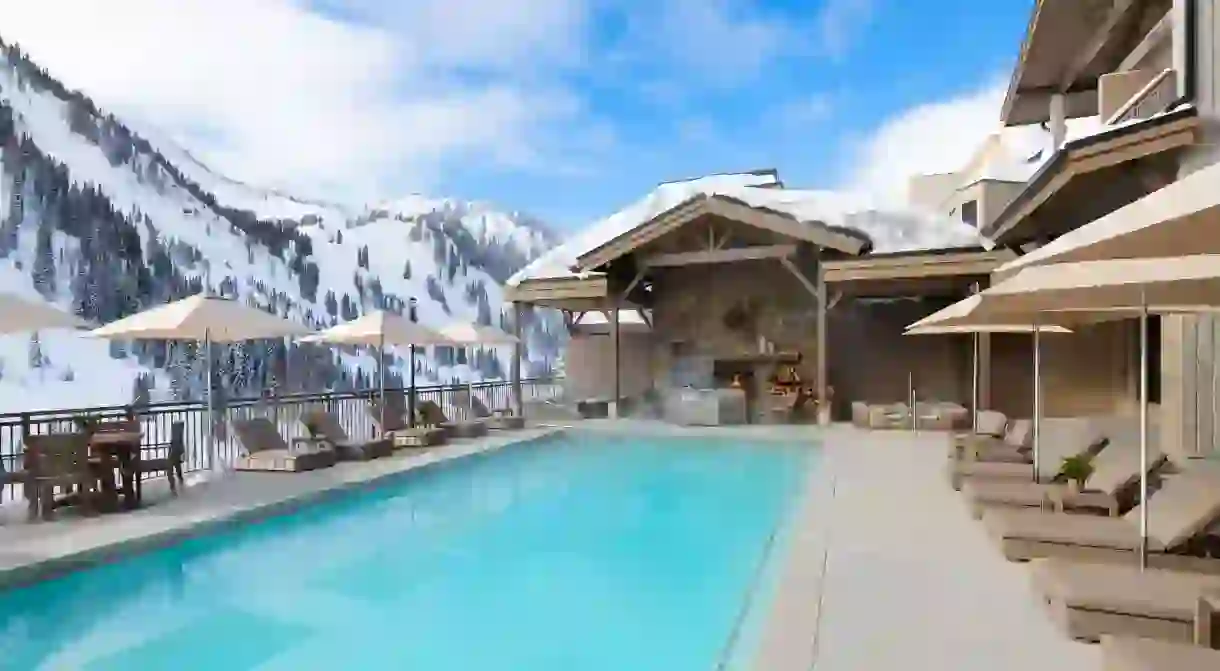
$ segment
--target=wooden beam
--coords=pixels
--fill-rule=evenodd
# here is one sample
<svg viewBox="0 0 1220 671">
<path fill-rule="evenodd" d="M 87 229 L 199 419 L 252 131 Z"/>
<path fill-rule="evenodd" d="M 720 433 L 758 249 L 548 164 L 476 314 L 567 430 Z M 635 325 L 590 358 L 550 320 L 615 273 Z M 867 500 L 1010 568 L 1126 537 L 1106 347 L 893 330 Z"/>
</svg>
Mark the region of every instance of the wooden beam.
<svg viewBox="0 0 1220 671">
<path fill-rule="evenodd" d="M 627 286 L 621 293 L 621 298 L 625 299 L 629 296 L 631 292 L 642 279 L 647 271 L 648 267 L 647 263 L 643 263 L 640 267 L 634 277 Z"/>
<path fill-rule="evenodd" d="M 513 359 L 511 363 L 511 375 L 515 416 L 524 417 L 523 406 L 522 373 L 521 367 L 524 350 L 522 340 L 522 322 L 524 318 L 525 305 L 517 301 L 514 305 L 513 333 L 516 338 L 513 348 Z"/>
<path fill-rule="evenodd" d="M 621 418 L 620 405 L 622 399 L 621 388 L 621 353 L 620 314 L 620 307 L 616 302 L 610 306 L 610 322 L 613 352 L 613 401 L 611 419 L 617 419 Z"/>
<path fill-rule="evenodd" d="M 815 300 L 819 299 L 819 295 L 817 295 L 817 288 L 805 275 L 798 267 L 793 265 L 791 260 L 790 262 L 787 256 L 780 256 L 780 263 L 784 268 L 788 268 L 788 272 L 791 272 L 793 277 L 797 278 L 797 280 Z"/>
<path fill-rule="evenodd" d="M 785 258 L 796 253 L 796 245 L 788 244 L 784 245 L 758 246 L 724 249 L 713 249 L 697 251 L 654 255 L 645 259 L 644 264 L 648 267 L 667 267 L 703 264 L 728 263 L 740 261 L 776 258 Z"/>
<path fill-rule="evenodd" d="M 822 259 L 822 251 L 819 247 L 818 254 L 816 286 L 814 291 L 817 302 L 817 319 L 816 326 L 817 350 L 816 354 L 817 380 L 817 421 L 819 425 L 828 426 L 831 421 L 831 413 L 828 381 L 827 348 L 828 314 L 827 290 Z"/>
<path fill-rule="evenodd" d="M 816 300 L 820 300 L 819 292 L 816 286 L 785 256 L 778 259 L 781 263 L 802 285 L 811 295 Z M 822 274 L 819 271 L 819 276 Z"/>
<path fill-rule="evenodd" d="M 1060 76 L 1059 89 L 1064 92 L 1069 90 L 1083 71 L 1087 69 L 1101 53 L 1111 38 L 1113 33 L 1139 4 L 1134 0 L 1115 0 L 1105 19 L 1090 36 Z"/>
<path fill-rule="evenodd" d="M 652 321 L 644 309 L 640 308 L 635 309 L 639 315 L 644 323 L 651 329 L 652 327 Z"/>
</svg>

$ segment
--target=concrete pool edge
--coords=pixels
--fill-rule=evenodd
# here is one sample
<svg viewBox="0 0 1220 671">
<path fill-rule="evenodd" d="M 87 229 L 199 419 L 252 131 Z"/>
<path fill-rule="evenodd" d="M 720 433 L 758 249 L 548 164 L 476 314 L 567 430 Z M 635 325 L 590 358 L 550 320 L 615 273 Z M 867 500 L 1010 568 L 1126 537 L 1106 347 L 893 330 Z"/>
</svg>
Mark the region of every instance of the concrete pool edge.
<svg viewBox="0 0 1220 671">
<path fill-rule="evenodd" d="M 494 434 L 484 438 L 462 441 L 416 453 L 400 453 L 390 457 L 364 462 L 346 462 L 333 467 L 342 471 L 342 479 L 326 479 L 323 471 L 289 474 L 238 474 L 249 479 L 298 479 L 299 489 L 244 502 L 236 501 L 206 500 L 209 495 L 223 495 L 223 484 L 209 483 L 177 499 L 171 499 L 158 510 L 156 506 L 111 517 L 57 521 L 33 524 L 34 528 L 54 524 L 78 525 L 78 529 L 65 529 L 62 537 L 32 539 L 34 543 L 55 548 L 45 555 L 12 556 L 14 539 L 3 538 L 4 545 L 0 552 L 0 591 L 13 589 L 177 544 L 186 540 L 241 525 L 295 512 L 309 506 L 364 489 L 378 487 L 423 469 L 485 454 L 509 447 L 543 441 L 565 433 L 563 428 L 536 427 L 509 434 Z M 166 514 L 165 505 L 200 503 L 221 507 L 179 515 Z M 70 535 L 88 524 L 99 538 L 92 544 L 74 542 Z"/>
<path fill-rule="evenodd" d="M 823 523 L 832 516 L 836 492 L 835 474 L 830 451 L 823 446 L 821 454 L 809 462 L 787 531 L 788 536 L 780 556 L 775 557 L 774 593 L 767 612 L 762 613 L 757 644 L 745 667 L 762 671 L 807 671 L 813 668 L 817 658 L 818 633 L 822 609 L 823 582 L 825 578 L 830 541 L 830 525 Z M 818 436 L 813 430 L 808 435 Z"/>
</svg>

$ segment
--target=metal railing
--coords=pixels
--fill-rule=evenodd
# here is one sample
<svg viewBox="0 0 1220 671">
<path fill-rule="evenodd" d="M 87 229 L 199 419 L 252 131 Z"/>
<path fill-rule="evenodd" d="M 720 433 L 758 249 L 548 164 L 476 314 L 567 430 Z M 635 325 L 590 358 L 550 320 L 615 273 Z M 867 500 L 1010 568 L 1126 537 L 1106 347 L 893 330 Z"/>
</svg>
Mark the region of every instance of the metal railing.
<svg viewBox="0 0 1220 671">
<path fill-rule="evenodd" d="M 207 406 L 201 401 L 156 403 L 137 406 L 107 406 L 0 414 L 0 472 L 12 472 L 22 469 L 23 436 L 76 431 L 78 419 L 87 417 L 95 420 L 138 419 L 142 426 L 141 459 L 166 458 L 172 424 L 183 422 L 185 443 L 184 471 L 197 471 L 209 467 L 209 452 L 207 442 Z M 357 440 L 371 437 L 375 432 L 374 420 L 367 409 L 376 389 L 347 392 L 305 393 L 280 396 L 229 399 L 224 406 L 216 409 L 212 431 L 221 463 L 233 463 L 241 453 L 240 443 L 228 430 L 228 421 L 262 417 L 272 419 L 287 440 L 307 434 L 299 419 L 306 411 L 322 409 L 332 413 L 350 437 Z M 416 398 L 420 401 L 435 401 L 451 420 L 471 417 L 464 392 L 468 389 L 489 409 L 511 408 L 513 404 L 512 382 L 477 382 L 472 385 L 417 385 Z M 521 380 L 523 403 L 556 398 L 562 394 L 562 378 Z M 0 487 L 0 504 L 22 497 L 20 484 Z"/>
</svg>

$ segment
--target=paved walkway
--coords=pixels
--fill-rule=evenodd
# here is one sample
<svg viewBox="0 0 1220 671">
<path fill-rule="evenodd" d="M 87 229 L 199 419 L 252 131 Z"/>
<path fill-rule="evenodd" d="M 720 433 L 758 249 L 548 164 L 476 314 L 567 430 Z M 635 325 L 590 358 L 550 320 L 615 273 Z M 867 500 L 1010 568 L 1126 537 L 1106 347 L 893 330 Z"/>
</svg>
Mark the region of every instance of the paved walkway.
<svg viewBox="0 0 1220 671">
<path fill-rule="evenodd" d="M 1071 641 L 1054 628 L 1031 594 L 1025 567 L 1005 561 L 943 477 L 945 435 L 936 433 L 868 432 L 836 427 L 821 434 L 825 442 L 825 458 L 808 482 L 807 498 L 784 565 L 781 585 L 762 639 L 755 668 L 771 671 L 852 671 L 867 669 L 1027 671 L 1090 671 L 1101 668 L 1099 648 Z"/>
</svg>

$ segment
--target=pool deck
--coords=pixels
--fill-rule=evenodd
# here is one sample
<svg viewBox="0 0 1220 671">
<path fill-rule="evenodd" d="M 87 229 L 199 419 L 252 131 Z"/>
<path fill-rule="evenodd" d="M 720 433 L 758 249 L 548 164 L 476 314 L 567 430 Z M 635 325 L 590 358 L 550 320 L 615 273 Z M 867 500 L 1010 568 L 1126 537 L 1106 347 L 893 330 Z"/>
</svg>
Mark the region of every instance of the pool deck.
<svg viewBox="0 0 1220 671">
<path fill-rule="evenodd" d="M 0 512 L 0 586 L 26 583 L 81 566 L 167 543 L 207 529 L 283 512 L 331 493 L 375 483 L 382 479 L 439 462 L 455 459 L 544 436 L 556 429 L 544 427 L 511 432 L 494 432 L 483 438 L 458 440 L 434 448 L 400 450 L 390 457 L 363 462 L 344 462 L 330 468 L 301 473 L 230 472 L 216 480 L 189 486 L 179 497 L 171 497 L 166 481 L 160 478 L 146 483 L 144 491 L 145 507 L 136 511 L 85 518 L 69 516 L 46 522 L 27 522 L 24 505 L 5 505 Z"/>
<path fill-rule="evenodd" d="M 963 498 L 949 486 L 943 474 L 946 434 L 869 431 L 837 426 L 827 429 L 787 429 L 789 433 L 805 432 L 824 441 L 824 458 L 808 477 L 806 496 L 797 516 L 774 603 L 764 628 L 753 668 L 768 671 L 848 671 L 874 669 L 1091 671 L 1102 668 L 1099 647 L 1072 641 L 1056 629 L 1032 596 L 1025 567 L 1005 560 L 969 514 Z"/>
</svg>

